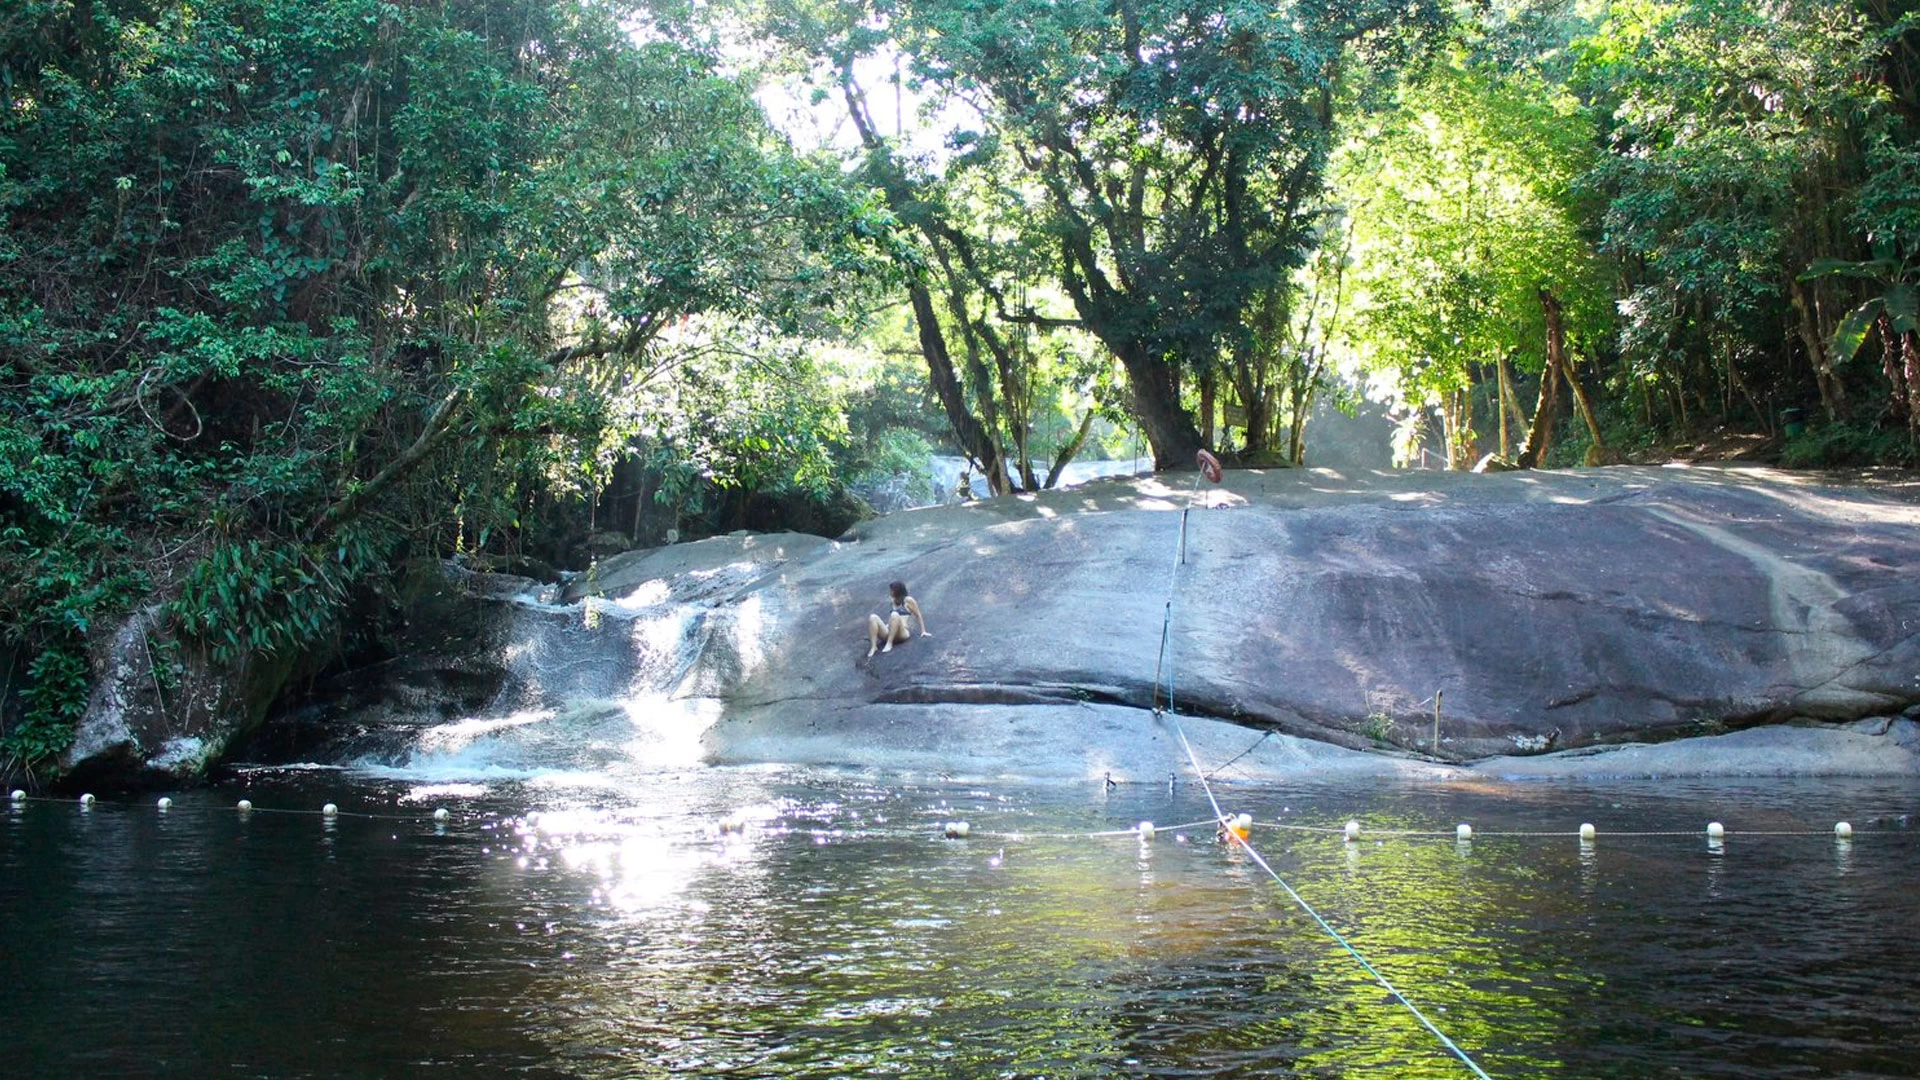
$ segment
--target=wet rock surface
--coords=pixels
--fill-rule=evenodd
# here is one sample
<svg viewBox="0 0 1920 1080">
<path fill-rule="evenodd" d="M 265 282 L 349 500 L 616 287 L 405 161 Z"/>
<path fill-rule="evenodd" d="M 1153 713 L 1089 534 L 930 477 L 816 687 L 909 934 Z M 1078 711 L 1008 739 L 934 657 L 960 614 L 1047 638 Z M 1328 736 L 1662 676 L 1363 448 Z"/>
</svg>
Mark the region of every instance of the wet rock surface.
<svg viewBox="0 0 1920 1080">
<path fill-rule="evenodd" d="M 1920 699 L 1920 517 L 1911 486 L 1830 487 L 1809 476 L 1760 470 L 1623 468 L 1481 476 L 1311 471 L 1233 472 L 1219 489 L 1178 478 L 1111 481 L 1069 491 L 904 513 L 869 523 L 836 545 L 787 561 L 741 593 L 736 604 L 757 613 L 737 653 L 751 657 L 706 741 L 721 759 L 778 759 L 781 731 L 809 744 L 808 758 L 832 756 L 813 733 L 830 724 L 845 759 L 882 764 L 903 715 L 941 724 L 979 724 L 981 709 L 1047 711 L 1068 737 L 1032 744 L 1082 766 L 1101 752 L 1072 752 L 1073 710 L 1106 705 L 1137 714 L 1132 734 L 1111 741 L 1153 742 L 1156 669 L 1178 713 L 1360 751 L 1399 751 L 1447 764 L 1712 735 L 1789 722 L 1803 725 L 1780 739 L 1810 744 L 1789 771 L 1821 772 L 1819 744 L 1833 743 L 1830 772 L 1899 772 L 1913 767 L 1910 743 L 1835 726 L 1898 713 Z M 894 577 L 908 581 L 935 634 L 866 660 L 863 628 Z M 1438 750 L 1432 745 L 1434 693 L 1441 692 Z M 1860 738 L 1885 751 L 1862 757 Z"/>
<path fill-rule="evenodd" d="M 1920 484 L 1899 475 L 1848 486 L 1823 477 L 1749 468 L 1627 468 L 1483 475 L 1312 470 L 1234 471 L 1216 488 L 1187 476 L 1122 478 L 1062 491 L 904 512 L 866 522 L 835 542 L 798 534 L 742 534 L 615 555 L 556 587 L 486 575 L 450 576 L 459 611 L 418 604 L 421 649 L 364 678 L 361 707 L 437 718 L 473 711 L 645 699 L 682 718 L 708 761 L 828 764 L 941 772 L 1165 780 L 1220 766 L 1226 778 L 1333 769 L 1448 776 L 1465 770 L 1515 776 L 1915 773 L 1920 745 L 1910 713 L 1920 697 Z M 866 626 L 894 578 L 907 581 L 933 634 L 867 659 Z"/>
</svg>

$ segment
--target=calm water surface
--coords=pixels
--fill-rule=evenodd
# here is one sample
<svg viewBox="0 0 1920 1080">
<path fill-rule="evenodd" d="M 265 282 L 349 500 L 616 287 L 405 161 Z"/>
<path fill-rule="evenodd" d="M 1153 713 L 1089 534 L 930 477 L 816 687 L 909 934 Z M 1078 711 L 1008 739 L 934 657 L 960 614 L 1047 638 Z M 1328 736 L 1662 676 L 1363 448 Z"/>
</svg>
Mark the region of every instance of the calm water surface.
<svg viewBox="0 0 1920 1080">
<path fill-rule="evenodd" d="M 607 785 L 580 778 L 449 784 L 320 769 L 238 773 L 221 789 L 176 795 L 175 807 L 35 801 L 0 813 L 0 1064 L 17 1077 L 841 1077 L 1459 1077 L 1472 1075 L 1255 866 L 1201 826 L 1148 843 L 1084 833 L 1209 817 L 1198 790 L 1155 783 L 1091 789 L 901 780 L 818 772 L 692 769 Z M 1441 830 L 1435 838 L 1339 837 L 1263 826 L 1252 839 L 1278 872 L 1494 1077 L 1920 1077 L 1920 835 L 1907 826 L 1920 798 L 1913 785 L 1758 780 L 1747 785 L 1227 787 L 1222 801 L 1267 823 Z M 344 813 L 334 821 L 267 808 L 313 809 L 331 799 Z M 941 839 L 942 821 L 968 820 L 970 839 Z M 1711 818 L 1731 832 L 1717 850 L 1700 833 Z M 1603 830 L 1591 847 L 1568 835 L 1584 820 Z M 738 836 L 713 827 L 727 813 L 748 821 Z M 1859 831 L 1848 845 L 1828 833 L 1843 818 Z M 1470 847 L 1451 837 L 1459 820 L 1476 826 Z M 263 808 L 244 818 L 230 808 L 243 795 Z"/>
</svg>

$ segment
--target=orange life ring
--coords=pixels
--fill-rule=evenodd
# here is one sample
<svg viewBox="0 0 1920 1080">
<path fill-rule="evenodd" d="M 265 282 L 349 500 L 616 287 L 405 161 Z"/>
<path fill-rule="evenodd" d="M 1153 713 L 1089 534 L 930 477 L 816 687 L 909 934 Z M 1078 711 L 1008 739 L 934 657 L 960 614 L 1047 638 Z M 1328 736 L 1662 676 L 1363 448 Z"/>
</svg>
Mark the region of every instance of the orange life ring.
<svg viewBox="0 0 1920 1080">
<path fill-rule="evenodd" d="M 1208 481 L 1215 483 L 1221 482 L 1223 473 L 1221 463 L 1215 456 L 1205 449 L 1197 451 L 1196 459 L 1198 468 Z"/>
</svg>

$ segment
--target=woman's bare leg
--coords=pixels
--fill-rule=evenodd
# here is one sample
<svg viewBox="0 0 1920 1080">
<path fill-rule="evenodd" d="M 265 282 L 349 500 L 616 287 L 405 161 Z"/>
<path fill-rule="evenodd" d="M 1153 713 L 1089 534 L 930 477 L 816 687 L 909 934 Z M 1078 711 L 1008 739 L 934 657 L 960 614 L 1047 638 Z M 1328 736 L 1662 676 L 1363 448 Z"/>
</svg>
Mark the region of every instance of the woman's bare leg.
<svg viewBox="0 0 1920 1080">
<path fill-rule="evenodd" d="M 882 622 L 878 615 L 869 614 L 869 629 L 870 647 L 867 656 L 872 657 L 879 648 L 882 636 L 888 633 L 890 628 Z M 892 647 L 890 636 L 888 647 Z"/>
<path fill-rule="evenodd" d="M 881 652 L 890 651 L 894 644 L 903 643 L 910 639 L 911 635 L 909 624 L 906 616 L 894 612 L 889 617 L 887 628 L 887 641 Z"/>
</svg>

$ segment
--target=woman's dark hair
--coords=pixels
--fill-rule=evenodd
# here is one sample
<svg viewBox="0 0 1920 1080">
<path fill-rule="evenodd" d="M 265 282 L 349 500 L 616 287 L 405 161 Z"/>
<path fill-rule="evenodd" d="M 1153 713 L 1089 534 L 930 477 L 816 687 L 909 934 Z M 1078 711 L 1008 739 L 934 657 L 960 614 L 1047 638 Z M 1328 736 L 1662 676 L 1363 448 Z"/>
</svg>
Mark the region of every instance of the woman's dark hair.
<svg viewBox="0 0 1920 1080">
<path fill-rule="evenodd" d="M 907 596 L 908 592 L 906 584 L 902 581 L 895 580 L 889 584 L 889 590 L 896 603 L 903 601 Z"/>
</svg>

